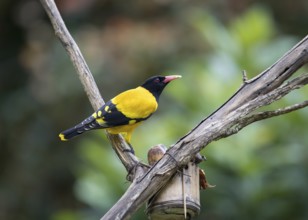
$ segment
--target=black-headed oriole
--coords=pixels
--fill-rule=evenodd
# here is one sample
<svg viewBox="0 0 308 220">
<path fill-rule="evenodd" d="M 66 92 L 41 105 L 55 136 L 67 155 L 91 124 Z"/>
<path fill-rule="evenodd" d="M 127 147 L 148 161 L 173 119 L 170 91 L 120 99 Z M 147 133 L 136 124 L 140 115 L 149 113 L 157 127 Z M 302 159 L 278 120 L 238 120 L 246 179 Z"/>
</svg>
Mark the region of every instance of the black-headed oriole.
<svg viewBox="0 0 308 220">
<path fill-rule="evenodd" d="M 182 77 L 179 75 L 171 75 L 169 76 L 155 76 L 148 79 L 140 86 L 136 88 L 125 91 L 116 96 L 107 102 L 100 108 L 90 116 L 75 126 L 60 133 L 59 136 L 62 141 L 65 141 L 70 139 L 89 130 L 98 129 L 106 129 L 108 133 L 115 134 L 123 134 L 127 142 L 130 143 L 131 135 L 134 129 L 143 121 L 147 119 L 157 110 L 159 98 L 163 90 L 168 83 L 173 80 Z"/>
</svg>

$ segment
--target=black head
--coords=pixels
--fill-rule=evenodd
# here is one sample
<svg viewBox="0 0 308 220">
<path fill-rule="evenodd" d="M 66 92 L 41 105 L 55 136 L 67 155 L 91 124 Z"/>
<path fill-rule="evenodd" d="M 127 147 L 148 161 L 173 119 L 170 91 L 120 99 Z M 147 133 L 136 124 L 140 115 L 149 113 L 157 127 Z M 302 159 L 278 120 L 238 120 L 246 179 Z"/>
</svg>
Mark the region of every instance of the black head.
<svg viewBox="0 0 308 220">
<path fill-rule="evenodd" d="M 155 97 L 158 102 L 158 100 L 160 95 L 167 84 L 173 80 L 174 80 L 182 77 L 179 75 L 172 75 L 168 76 L 154 76 L 146 80 L 144 84 L 140 85 L 144 88 L 151 92 Z"/>
</svg>

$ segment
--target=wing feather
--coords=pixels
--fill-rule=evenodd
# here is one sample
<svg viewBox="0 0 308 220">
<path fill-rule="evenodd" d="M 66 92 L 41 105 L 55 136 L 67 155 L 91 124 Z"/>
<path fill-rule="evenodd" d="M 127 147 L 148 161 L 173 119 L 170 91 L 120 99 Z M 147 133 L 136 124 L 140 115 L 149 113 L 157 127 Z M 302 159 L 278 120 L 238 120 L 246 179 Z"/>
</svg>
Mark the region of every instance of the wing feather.
<svg viewBox="0 0 308 220">
<path fill-rule="evenodd" d="M 138 88 L 125 91 L 109 101 L 97 111 L 93 115 L 97 122 L 103 127 L 111 127 L 130 124 L 134 124 L 147 119 L 156 111 L 158 105 L 156 100 L 154 96 L 147 90 L 141 87 L 136 87 Z"/>
</svg>

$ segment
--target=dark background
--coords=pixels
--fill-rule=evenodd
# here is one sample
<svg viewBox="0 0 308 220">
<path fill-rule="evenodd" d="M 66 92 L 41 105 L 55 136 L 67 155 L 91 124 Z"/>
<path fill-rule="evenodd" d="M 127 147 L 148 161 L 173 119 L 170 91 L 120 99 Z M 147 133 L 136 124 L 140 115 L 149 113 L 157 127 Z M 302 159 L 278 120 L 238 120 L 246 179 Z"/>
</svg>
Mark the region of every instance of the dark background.
<svg viewBox="0 0 308 220">
<path fill-rule="evenodd" d="M 195 1 L 181 0 L 129 1 L 60 0 L 57 4 L 70 31 L 80 47 L 100 89 L 105 101 L 122 91 L 139 85 L 149 76 L 161 74 L 181 74 L 183 78 L 170 84 L 161 96 L 159 111 L 133 134 L 132 143 L 138 156 L 145 161 L 147 150 L 157 143 L 172 144 L 223 103 L 241 84 L 241 72 L 244 68 L 250 77 L 255 76 L 274 62 L 307 34 L 308 20 L 308 2 L 304 0 L 292 1 L 249 1 L 245 0 Z M 58 132 L 74 125 L 92 113 L 91 107 L 73 67 L 64 49 L 54 35 L 50 23 L 38 0 L 2 0 L 0 4 L 0 201 L 0 219 L 48 219 L 55 220 L 98 219 L 120 198 L 129 184 L 125 180 L 126 173 L 122 165 L 115 155 L 102 131 L 94 131 L 68 142 L 59 142 Z M 202 209 L 198 219 L 308 219 L 308 163 L 307 108 L 293 113 L 253 124 L 234 136 L 212 143 L 202 152 L 209 160 L 202 165 L 206 172 L 209 182 L 217 187 L 200 192 Z M 307 100 L 308 90 L 304 88 L 292 93 L 268 109 L 273 109 Z M 133 219 L 146 219 L 144 208 L 134 215 Z M 301 72 L 308 71 L 306 66 Z"/>
</svg>

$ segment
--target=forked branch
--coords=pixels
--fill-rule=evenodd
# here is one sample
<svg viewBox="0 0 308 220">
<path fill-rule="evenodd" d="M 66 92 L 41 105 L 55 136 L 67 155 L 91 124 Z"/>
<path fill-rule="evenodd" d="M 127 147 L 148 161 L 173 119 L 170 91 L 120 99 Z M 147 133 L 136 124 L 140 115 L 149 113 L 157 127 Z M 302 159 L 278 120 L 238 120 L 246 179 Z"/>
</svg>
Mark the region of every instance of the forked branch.
<svg viewBox="0 0 308 220">
<path fill-rule="evenodd" d="M 269 68 L 251 80 L 245 80 L 245 82 L 233 96 L 212 114 L 203 120 L 193 129 L 170 148 L 162 159 L 145 174 L 134 181 L 126 192 L 120 199 L 100 220 L 115 219 L 127 219 L 147 200 L 169 181 L 178 168 L 187 164 L 192 158 L 197 153 L 213 141 L 229 136 L 236 133 L 241 129 L 250 124 L 256 121 L 268 118 L 268 117 L 283 114 L 307 106 L 307 101 L 289 108 L 278 110 L 272 112 L 254 113 L 259 108 L 270 104 L 280 99 L 293 90 L 300 88 L 308 83 L 308 75 L 303 75 L 283 84 L 298 69 L 308 62 L 308 35 Z"/>
</svg>

